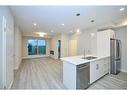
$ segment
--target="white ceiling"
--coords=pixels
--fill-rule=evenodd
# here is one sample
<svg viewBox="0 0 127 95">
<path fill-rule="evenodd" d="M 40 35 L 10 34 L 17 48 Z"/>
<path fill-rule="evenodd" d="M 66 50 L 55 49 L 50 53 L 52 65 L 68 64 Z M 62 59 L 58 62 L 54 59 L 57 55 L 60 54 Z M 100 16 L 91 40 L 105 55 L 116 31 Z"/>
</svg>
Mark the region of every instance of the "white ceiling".
<svg viewBox="0 0 127 95">
<path fill-rule="evenodd" d="M 14 16 L 16 23 L 19 25 L 20 29 L 24 32 L 46 32 L 50 34 L 52 29 L 54 32 L 52 33 L 69 33 L 72 29 L 73 33 L 78 28 L 81 30 L 90 28 L 94 27 L 107 23 L 116 21 L 122 19 L 127 18 L 127 6 L 10 6 L 12 12 Z M 122 7 L 126 8 L 124 9 L 126 10 L 121 12 L 119 9 Z M 76 16 L 75 13 L 79 13 L 81 14 L 80 16 Z M 93 23 L 89 22 L 93 19 L 96 21 Z M 36 23 L 37 25 L 35 28 L 32 23 Z M 65 26 L 60 25 L 64 22 Z"/>
</svg>

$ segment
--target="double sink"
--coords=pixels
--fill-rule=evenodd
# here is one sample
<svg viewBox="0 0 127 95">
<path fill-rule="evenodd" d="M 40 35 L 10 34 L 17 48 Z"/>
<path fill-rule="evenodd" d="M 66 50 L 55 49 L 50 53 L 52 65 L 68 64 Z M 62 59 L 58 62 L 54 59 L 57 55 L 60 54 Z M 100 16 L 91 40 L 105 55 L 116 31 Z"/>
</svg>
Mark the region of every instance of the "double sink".
<svg viewBox="0 0 127 95">
<path fill-rule="evenodd" d="M 86 57 L 82 57 L 82 59 L 85 59 L 90 60 L 98 58 L 94 56 L 88 56 Z"/>
</svg>

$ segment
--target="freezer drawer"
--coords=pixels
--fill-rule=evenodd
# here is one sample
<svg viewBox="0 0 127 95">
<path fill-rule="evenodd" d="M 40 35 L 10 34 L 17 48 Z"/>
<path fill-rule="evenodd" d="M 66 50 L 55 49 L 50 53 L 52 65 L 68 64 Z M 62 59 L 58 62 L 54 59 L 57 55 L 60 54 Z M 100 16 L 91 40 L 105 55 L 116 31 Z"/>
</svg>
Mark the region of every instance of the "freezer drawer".
<svg viewBox="0 0 127 95">
<path fill-rule="evenodd" d="M 121 66 L 121 61 L 119 60 L 115 60 L 113 65 L 112 63 L 111 66 L 112 64 L 111 69 L 111 73 L 114 74 L 118 74 L 120 72 Z"/>
</svg>

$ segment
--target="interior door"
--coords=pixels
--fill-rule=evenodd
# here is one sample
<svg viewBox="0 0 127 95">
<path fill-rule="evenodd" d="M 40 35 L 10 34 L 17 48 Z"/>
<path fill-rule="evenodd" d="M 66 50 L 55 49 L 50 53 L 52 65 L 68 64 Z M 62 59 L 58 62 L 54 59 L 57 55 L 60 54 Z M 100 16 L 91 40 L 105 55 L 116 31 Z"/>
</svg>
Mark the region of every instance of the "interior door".
<svg viewBox="0 0 127 95">
<path fill-rule="evenodd" d="M 37 51 L 38 53 L 37 48 L 37 40 L 35 39 L 29 39 L 28 42 L 28 55 L 37 55 Z"/>
<path fill-rule="evenodd" d="M 77 54 L 77 40 L 70 40 L 69 43 L 69 56 L 76 56 Z"/>
</svg>

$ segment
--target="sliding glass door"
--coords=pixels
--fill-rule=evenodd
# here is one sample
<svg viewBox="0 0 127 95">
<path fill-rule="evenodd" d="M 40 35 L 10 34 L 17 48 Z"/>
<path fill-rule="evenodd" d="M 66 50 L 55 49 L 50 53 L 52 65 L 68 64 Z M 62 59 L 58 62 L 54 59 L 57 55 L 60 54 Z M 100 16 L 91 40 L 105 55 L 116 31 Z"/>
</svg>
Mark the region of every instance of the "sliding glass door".
<svg viewBox="0 0 127 95">
<path fill-rule="evenodd" d="M 33 40 L 32 39 L 28 40 L 28 55 L 37 55 L 37 40 Z"/>
<path fill-rule="evenodd" d="M 28 55 L 45 55 L 46 53 L 46 41 L 43 39 L 29 39 L 28 42 Z"/>
<path fill-rule="evenodd" d="M 45 40 L 38 40 L 38 54 L 46 54 L 46 45 Z"/>
</svg>

